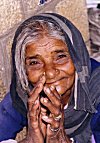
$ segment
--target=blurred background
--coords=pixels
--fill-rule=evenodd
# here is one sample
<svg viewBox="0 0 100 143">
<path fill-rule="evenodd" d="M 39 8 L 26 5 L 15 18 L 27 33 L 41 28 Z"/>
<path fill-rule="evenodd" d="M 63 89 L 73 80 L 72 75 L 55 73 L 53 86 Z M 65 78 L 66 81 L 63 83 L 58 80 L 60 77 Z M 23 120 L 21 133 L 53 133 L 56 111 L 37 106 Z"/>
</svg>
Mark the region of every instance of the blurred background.
<svg viewBox="0 0 100 143">
<path fill-rule="evenodd" d="M 5 95 L 9 90 L 9 88 L 11 80 L 11 47 L 15 31 L 21 22 L 23 21 L 32 15 L 43 12 L 53 12 L 58 13 L 66 17 L 74 23 L 76 27 L 80 30 L 82 34 L 88 50 L 91 57 L 95 58 L 96 60 L 100 61 L 100 11 L 100 0 L 0 0 L 0 101 L 2 100 Z M 25 128 L 23 131 L 19 133 L 16 139 L 17 140 L 21 140 L 25 135 L 25 130 L 26 132 Z"/>
<path fill-rule="evenodd" d="M 87 12 L 88 16 L 89 28 L 90 44 L 91 56 L 100 62 L 100 0 L 88 0 L 86 1 L 87 7 Z"/>
</svg>

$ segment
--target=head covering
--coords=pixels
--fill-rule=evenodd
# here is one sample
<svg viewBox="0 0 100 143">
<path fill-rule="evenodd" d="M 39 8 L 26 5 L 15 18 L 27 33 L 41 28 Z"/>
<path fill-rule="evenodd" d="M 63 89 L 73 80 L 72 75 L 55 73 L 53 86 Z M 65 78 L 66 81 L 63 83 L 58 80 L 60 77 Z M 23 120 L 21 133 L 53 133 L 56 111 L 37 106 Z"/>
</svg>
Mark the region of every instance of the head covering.
<svg viewBox="0 0 100 143">
<path fill-rule="evenodd" d="M 21 89 L 21 84 L 16 72 L 15 59 L 15 55 L 16 47 L 18 42 L 18 38 L 23 31 L 24 28 L 30 26 L 30 22 L 31 24 L 35 21 L 38 20 L 42 20 L 46 21 L 51 22 L 60 27 L 64 34 L 65 39 L 68 46 L 68 48 L 69 52 L 74 64 L 78 76 L 77 83 L 77 97 L 75 98 L 72 92 L 72 94 L 68 108 L 65 111 L 65 123 L 66 133 L 71 137 L 73 137 L 81 143 L 88 142 L 90 138 L 91 134 L 90 126 L 89 124 L 92 113 L 96 113 L 96 109 L 97 103 L 100 103 L 100 96 L 99 98 L 100 90 L 99 86 L 100 84 L 100 73 L 99 75 L 100 68 L 96 69 L 92 74 L 91 71 L 91 64 L 88 52 L 85 44 L 81 34 L 79 31 L 69 20 L 62 16 L 58 14 L 52 13 L 44 13 L 37 15 L 33 16 L 22 23 L 17 30 L 13 41 L 12 50 L 12 66 L 13 64 L 12 73 L 12 80 L 10 88 L 11 95 L 14 107 L 22 114 L 26 117 L 27 110 L 26 106 L 27 94 L 24 90 Z M 23 41 L 23 39 L 21 39 L 21 44 Z M 29 35 L 31 34 L 33 33 L 29 33 Z"/>
</svg>

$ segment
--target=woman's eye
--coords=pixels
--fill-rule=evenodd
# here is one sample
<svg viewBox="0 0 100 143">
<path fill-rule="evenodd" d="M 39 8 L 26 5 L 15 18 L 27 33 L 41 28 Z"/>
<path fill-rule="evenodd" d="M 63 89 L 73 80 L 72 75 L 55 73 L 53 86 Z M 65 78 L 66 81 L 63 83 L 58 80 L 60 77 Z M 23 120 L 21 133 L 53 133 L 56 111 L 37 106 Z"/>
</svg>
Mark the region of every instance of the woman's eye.
<svg viewBox="0 0 100 143">
<path fill-rule="evenodd" d="M 29 59 L 27 60 L 26 61 L 26 67 L 29 68 L 39 69 L 43 67 L 44 63 L 40 60 L 38 59 L 34 60 L 36 59 Z"/>
<path fill-rule="evenodd" d="M 68 57 L 64 54 L 60 55 L 58 55 L 58 59 L 66 57 Z"/>
<path fill-rule="evenodd" d="M 58 64 L 63 64 L 67 62 L 70 56 L 68 55 L 70 54 L 58 54 L 56 57 L 54 62 Z"/>
<path fill-rule="evenodd" d="M 26 65 L 29 66 L 37 66 L 41 64 L 41 61 L 37 60 L 26 60 Z"/>
<path fill-rule="evenodd" d="M 37 61 L 30 61 L 30 64 L 28 65 L 35 65 L 40 63 Z"/>
</svg>

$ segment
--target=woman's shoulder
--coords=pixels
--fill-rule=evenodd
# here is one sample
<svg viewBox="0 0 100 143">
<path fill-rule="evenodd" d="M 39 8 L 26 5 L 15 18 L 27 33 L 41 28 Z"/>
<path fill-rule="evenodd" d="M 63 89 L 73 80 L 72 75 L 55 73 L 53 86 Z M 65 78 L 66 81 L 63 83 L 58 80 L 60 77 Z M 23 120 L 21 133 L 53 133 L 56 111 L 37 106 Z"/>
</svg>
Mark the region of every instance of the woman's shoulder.
<svg viewBox="0 0 100 143">
<path fill-rule="evenodd" d="M 8 92 L 0 103 L 0 115 L 2 113 L 6 113 L 4 114 L 8 113 L 12 118 L 18 122 L 20 122 L 25 118 L 22 116 L 23 115 L 19 113 L 13 106 L 11 97 L 10 92 Z"/>
<path fill-rule="evenodd" d="M 21 114 L 13 107 L 11 98 L 10 93 L 7 93 L 4 98 L 0 103 L 0 141 L 11 138 L 15 138 L 16 134 L 21 130 L 22 130 L 25 125 L 25 120 L 23 120 L 23 118 Z"/>
<path fill-rule="evenodd" d="M 96 60 L 92 58 L 90 59 L 91 61 L 91 72 L 93 72 L 96 68 L 100 67 L 100 62 L 96 61 Z"/>
</svg>

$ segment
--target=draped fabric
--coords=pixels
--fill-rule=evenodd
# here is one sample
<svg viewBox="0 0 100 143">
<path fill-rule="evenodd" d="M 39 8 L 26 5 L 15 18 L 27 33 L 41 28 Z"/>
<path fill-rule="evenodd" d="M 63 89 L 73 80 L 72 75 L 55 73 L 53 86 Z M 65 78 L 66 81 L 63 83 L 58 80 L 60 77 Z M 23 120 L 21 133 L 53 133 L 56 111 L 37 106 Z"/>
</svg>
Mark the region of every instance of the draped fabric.
<svg viewBox="0 0 100 143">
<path fill-rule="evenodd" d="M 81 34 L 79 31 L 69 20 L 62 16 L 58 14 L 52 13 L 43 13 L 43 14 L 32 16 L 32 17 L 28 19 L 20 25 L 15 34 L 12 47 L 12 80 L 10 88 L 11 95 L 13 103 L 13 106 L 24 116 L 26 116 L 27 112 L 27 105 L 26 107 L 27 101 L 27 95 L 25 91 L 21 88 L 20 80 L 19 80 L 16 72 L 15 59 L 15 54 L 17 47 L 21 48 L 23 43 L 23 39 L 20 37 L 23 37 L 23 30 L 26 28 L 30 27 L 34 21 L 38 20 L 42 20 L 51 22 L 60 27 L 64 34 L 66 42 L 68 46 L 69 52 L 73 61 L 78 76 L 77 83 L 77 94 L 78 95 L 74 96 L 74 90 L 70 98 L 70 102 L 67 109 L 64 111 L 65 115 L 65 121 L 64 125 L 65 125 L 66 132 L 70 137 L 74 137 L 74 139 L 80 143 L 89 143 L 91 138 L 90 120 L 93 113 L 96 113 L 96 108 L 98 104 L 99 102 L 100 104 L 100 67 L 98 67 L 95 71 L 91 72 L 91 63 L 89 55 L 85 44 Z M 29 37 L 32 32 L 30 29 L 30 33 L 28 33 Z M 27 35 L 27 30 L 26 33 Z"/>
</svg>

